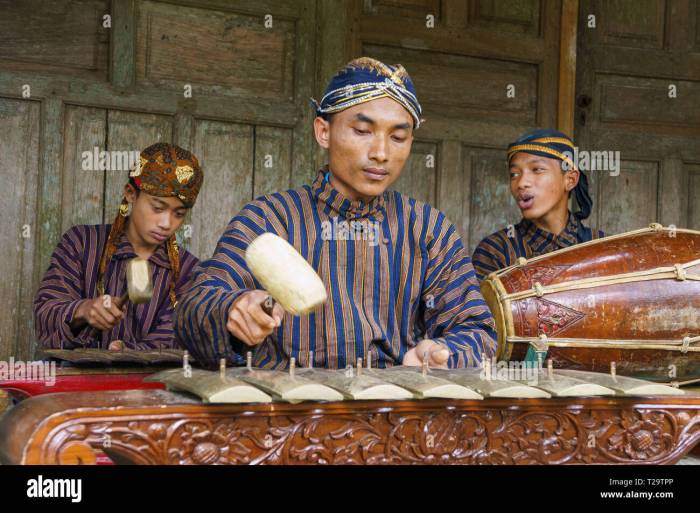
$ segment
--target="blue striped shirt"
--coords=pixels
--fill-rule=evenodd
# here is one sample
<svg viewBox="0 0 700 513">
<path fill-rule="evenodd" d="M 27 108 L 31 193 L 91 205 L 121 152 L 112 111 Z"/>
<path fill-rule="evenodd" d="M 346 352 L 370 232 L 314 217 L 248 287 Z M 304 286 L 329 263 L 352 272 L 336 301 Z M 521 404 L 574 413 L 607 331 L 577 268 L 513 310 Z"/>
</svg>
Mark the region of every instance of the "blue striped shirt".
<svg viewBox="0 0 700 513">
<path fill-rule="evenodd" d="M 438 209 L 394 191 L 388 191 L 369 202 L 351 201 L 331 186 L 322 170 L 312 185 L 264 196 L 248 204 L 231 221 L 219 241 L 212 258 L 203 262 L 193 278 L 192 286 L 179 301 L 175 316 L 176 339 L 205 366 L 214 367 L 223 355 L 235 362 L 250 348 L 226 331 L 227 316 L 232 303 L 245 291 L 263 288 L 247 269 L 244 258 L 246 248 L 255 237 L 265 232 L 275 233 L 293 245 L 318 273 L 326 287 L 328 298 L 326 303 L 308 315 L 296 316 L 286 313 L 280 327 L 253 351 L 254 366 L 264 368 L 287 367 L 291 356 L 304 367 L 309 365 L 309 356 L 312 351 L 315 367 L 341 368 L 369 355 L 377 367 L 399 365 L 406 353 L 425 337 L 447 345 L 452 353 L 448 363 L 451 367 L 478 365 L 483 355 L 494 355 L 496 338 L 493 318 L 481 295 L 472 265 L 454 225 Z M 344 221 L 363 228 L 362 232 L 342 229 Z"/>
</svg>

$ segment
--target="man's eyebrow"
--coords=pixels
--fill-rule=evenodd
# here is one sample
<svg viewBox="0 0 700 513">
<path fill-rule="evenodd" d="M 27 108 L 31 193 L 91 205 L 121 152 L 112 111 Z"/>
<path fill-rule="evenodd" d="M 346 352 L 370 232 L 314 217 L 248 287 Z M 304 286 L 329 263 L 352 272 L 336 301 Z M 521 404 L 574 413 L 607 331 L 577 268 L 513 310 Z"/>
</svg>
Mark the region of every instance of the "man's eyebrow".
<svg viewBox="0 0 700 513">
<path fill-rule="evenodd" d="M 542 163 L 546 164 L 547 160 L 541 157 L 533 156 L 535 157 L 529 158 L 520 165 L 526 165 L 536 163 Z M 517 164 L 512 163 L 511 162 L 510 167 L 516 166 Z"/>
<path fill-rule="evenodd" d="M 371 124 L 375 124 L 375 121 L 362 113 L 356 113 L 355 119 L 362 122 L 366 122 Z M 412 125 L 407 122 L 397 124 L 392 127 L 394 129 L 409 129 Z"/>
<path fill-rule="evenodd" d="M 362 113 L 360 112 L 361 113 L 357 113 L 355 117 L 356 119 L 362 122 L 366 122 L 372 124 L 376 123 L 374 121 L 374 120 L 368 117 Z"/>
<path fill-rule="evenodd" d="M 157 206 L 167 208 L 171 208 L 171 209 L 176 211 L 187 210 L 187 207 L 183 206 L 171 207 L 169 204 L 162 200 L 155 197 L 153 197 L 152 200 L 156 205 Z"/>
</svg>

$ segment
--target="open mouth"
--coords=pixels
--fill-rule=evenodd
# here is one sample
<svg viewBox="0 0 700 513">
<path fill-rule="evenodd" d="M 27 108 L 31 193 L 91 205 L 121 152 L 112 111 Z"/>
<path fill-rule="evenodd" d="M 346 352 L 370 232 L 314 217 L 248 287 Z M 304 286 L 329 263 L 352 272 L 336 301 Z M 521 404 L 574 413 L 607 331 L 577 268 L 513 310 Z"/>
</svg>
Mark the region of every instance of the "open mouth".
<svg viewBox="0 0 700 513">
<path fill-rule="evenodd" d="M 380 168 L 364 168 L 363 171 L 366 177 L 370 179 L 379 181 L 384 180 L 388 176 L 388 172 L 384 169 Z"/>
<path fill-rule="evenodd" d="M 522 210 L 528 209 L 532 207 L 534 202 L 534 195 L 527 193 L 523 193 L 518 195 L 517 200 L 518 207 Z"/>
</svg>

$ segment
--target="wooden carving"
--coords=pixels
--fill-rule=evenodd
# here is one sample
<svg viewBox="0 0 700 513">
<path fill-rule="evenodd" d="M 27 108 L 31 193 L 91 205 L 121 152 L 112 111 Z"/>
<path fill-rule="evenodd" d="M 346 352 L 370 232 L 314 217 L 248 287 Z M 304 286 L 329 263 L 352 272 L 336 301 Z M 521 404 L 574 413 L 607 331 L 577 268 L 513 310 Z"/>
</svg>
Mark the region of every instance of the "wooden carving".
<svg viewBox="0 0 700 513">
<path fill-rule="evenodd" d="M 0 460 L 4 463 L 52 464 L 94 462 L 93 448 L 105 451 L 114 461 L 149 464 L 471 464 L 673 463 L 691 450 L 700 438 L 700 397 L 597 398 L 549 399 L 434 400 L 382 402 L 378 401 L 261 405 L 204 405 L 173 393 L 162 391 L 132 391 L 116 395 L 110 392 L 36 397 L 23 402 L 0 422 Z"/>
</svg>

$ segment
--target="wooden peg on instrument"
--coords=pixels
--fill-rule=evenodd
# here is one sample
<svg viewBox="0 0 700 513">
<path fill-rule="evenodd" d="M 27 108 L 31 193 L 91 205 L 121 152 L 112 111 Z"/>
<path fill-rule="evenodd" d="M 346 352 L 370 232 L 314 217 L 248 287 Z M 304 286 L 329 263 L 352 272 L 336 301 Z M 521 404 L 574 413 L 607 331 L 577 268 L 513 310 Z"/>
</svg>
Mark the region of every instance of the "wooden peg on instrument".
<svg viewBox="0 0 700 513">
<path fill-rule="evenodd" d="M 430 357 L 428 351 L 425 351 L 423 355 L 422 366 L 422 374 L 424 377 L 427 376 L 429 367 L 429 359 Z"/>
<path fill-rule="evenodd" d="M 226 378 L 226 360 L 225 358 L 221 358 L 219 367 L 220 377 L 223 380 L 227 379 Z"/>
<path fill-rule="evenodd" d="M 491 381 L 491 363 L 489 359 L 485 359 L 483 360 L 484 372 L 485 380 L 487 381 Z"/>
<path fill-rule="evenodd" d="M 543 365 L 543 353 L 541 352 L 537 352 L 538 369 L 538 373 L 540 373 L 542 371 Z"/>
<path fill-rule="evenodd" d="M 547 360 L 548 379 L 551 380 L 553 380 L 554 376 L 553 371 L 553 362 L 551 358 Z"/>
<path fill-rule="evenodd" d="M 189 354 L 187 350 L 185 350 L 183 354 L 183 374 L 185 378 L 191 378 L 192 376 L 192 370 L 189 361 Z"/>
<path fill-rule="evenodd" d="M 366 367 L 369 371 L 372 367 L 372 357 L 370 352 L 367 353 L 366 363 Z"/>
<path fill-rule="evenodd" d="M 356 366 L 357 368 L 357 375 L 360 376 L 362 375 L 362 358 L 357 358 Z"/>
<path fill-rule="evenodd" d="M 610 374 L 613 379 L 615 379 L 616 375 L 616 363 L 615 361 L 611 361 L 610 366 Z"/>
<path fill-rule="evenodd" d="M 346 366 L 345 373 L 345 377 L 348 378 L 353 378 L 354 376 L 354 372 L 353 368 L 351 364 L 347 364 Z"/>
<path fill-rule="evenodd" d="M 291 357 L 290 360 L 289 372 L 289 376 L 292 378 L 296 377 L 295 376 L 296 359 L 293 357 Z"/>
<path fill-rule="evenodd" d="M 252 365 L 252 352 L 250 351 L 249 350 L 246 354 L 246 367 L 248 371 L 252 371 L 253 370 Z"/>
<path fill-rule="evenodd" d="M 313 351 L 309 351 L 308 362 L 308 366 L 309 368 L 313 368 L 314 366 L 314 353 Z"/>
</svg>

